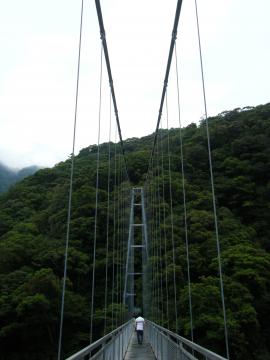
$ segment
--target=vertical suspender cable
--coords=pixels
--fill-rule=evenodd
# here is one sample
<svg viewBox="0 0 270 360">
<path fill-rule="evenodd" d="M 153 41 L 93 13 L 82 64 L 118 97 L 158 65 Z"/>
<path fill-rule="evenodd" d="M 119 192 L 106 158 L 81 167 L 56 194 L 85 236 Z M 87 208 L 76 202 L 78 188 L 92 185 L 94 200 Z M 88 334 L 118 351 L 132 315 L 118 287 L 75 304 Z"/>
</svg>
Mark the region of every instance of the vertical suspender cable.
<svg viewBox="0 0 270 360">
<path fill-rule="evenodd" d="M 149 258 L 151 259 L 150 263 L 148 260 L 149 265 L 148 269 L 149 289 L 149 313 L 148 318 L 153 321 L 153 301 L 151 301 L 153 298 L 153 265 L 152 259 L 153 255 L 152 244 L 152 197 L 151 180 L 152 182 L 151 175 L 150 174 L 150 178 L 148 180 L 148 202 L 147 200 L 148 206 L 148 212 L 147 216 L 148 222 L 148 230 L 149 234 L 148 238 Z"/>
<path fill-rule="evenodd" d="M 100 136 L 101 114 L 101 110 L 102 88 L 102 64 L 103 52 L 103 48 L 101 47 L 100 70 L 100 85 L 99 102 L 98 137 L 97 151 L 96 170 L 96 184 L 95 207 L 95 212 L 94 235 L 94 246 L 93 250 L 92 277 L 91 303 L 90 324 L 90 345 L 92 342 L 93 336 L 93 323 L 94 303 L 95 281 L 95 276 L 96 254 L 97 231 L 98 211 L 98 203 L 99 181 L 99 176 L 100 154 Z"/>
<path fill-rule="evenodd" d="M 123 177 L 122 158 L 121 160 L 120 179 L 120 289 L 119 293 L 120 313 L 120 324 L 122 324 L 123 318 L 123 313 L 122 309 L 123 301 L 123 295 L 122 297 L 123 291 Z"/>
<path fill-rule="evenodd" d="M 151 223 L 152 231 L 152 239 L 151 237 L 152 247 L 153 260 L 152 265 L 152 273 L 153 293 L 153 318 L 154 322 L 156 320 L 157 306 L 157 294 L 155 278 L 155 221 L 154 202 L 154 174 L 153 163 L 153 159 L 152 159 L 151 163 L 152 187 L 151 185 L 152 196 L 151 200 L 152 214 L 152 225 Z"/>
<path fill-rule="evenodd" d="M 197 30 L 199 50 L 200 60 L 201 73 L 203 93 L 205 114 L 206 129 L 207 135 L 208 152 L 209 158 L 210 175 L 211 181 L 212 195 L 214 218 L 215 227 L 217 250 L 218 255 L 219 273 L 220 283 L 222 306 L 223 310 L 224 326 L 225 339 L 226 349 L 226 355 L 229 360 L 229 349 L 228 338 L 227 321 L 225 301 L 222 270 L 221 257 L 219 237 L 217 216 L 216 203 L 214 182 L 213 173 L 212 162 L 211 149 L 208 119 L 206 97 L 204 74 L 202 55 L 200 35 L 199 20 L 198 13 L 197 0 L 195 0 L 196 21 L 197 25 Z"/>
<path fill-rule="evenodd" d="M 76 92 L 75 99 L 75 112 L 74 117 L 73 140 L 71 161 L 70 179 L 69 192 L 68 208 L 67 223 L 66 242 L 65 251 L 64 269 L 63 280 L 62 293 L 61 308 L 61 312 L 59 333 L 58 346 L 58 360 L 61 360 L 62 345 L 63 323 L 64 313 L 65 293 L 67 273 L 67 265 L 68 253 L 70 230 L 71 208 L 72 193 L 73 187 L 74 161 L 75 143 L 76 135 L 77 113 L 78 101 L 80 69 L 81 46 L 82 34 L 83 14 L 84 4 L 84 0 L 82 0 L 81 5 L 80 21 L 79 44 L 78 56 L 77 69 Z"/>
<path fill-rule="evenodd" d="M 116 145 L 117 137 L 117 128 L 115 129 L 114 150 L 114 188 L 113 209 L 113 242 L 112 246 L 113 250 L 112 249 L 113 254 L 112 259 L 113 266 L 112 267 L 112 331 L 114 328 L 114 310 L 115 306 L 114 306 L 115 278 L 115 242 L 116 224 L 116 220 L 115 222 L 116 216 L 116 187 L 117 175 L 116 168 L 117 170 L 116 164 L 117 159 L 116 161 L 117 150 L 116 152 L 117 144 Z"/>
<path fill-rule="evenodd" d="M 124 167 L 122 167 L 121 172 L 122 183 L 121 184 L 121 236 L 121 269 L 120 267 L 121 273 L 121 290 L 120 294 L 121 306 L 121 324 L 123 324 L 124 320 L 124 306 L 123 295 L 124 291 L 125 273 L 125 249 L 126 251 L 125 244 L 126 246 L 125 237 L 125 180 Z"/>
<path fill-rule="evenodd" d="M 111 93 L 110 96 L 110 103 L 109 124 L 109 132 L 108 153 L 108 167 L 107 188 L 107 214 L 106 235 L 106 259 L 105 280 L 105 298 L 104 317 L 104 335 L 106 334 L 107 320 L 107 309 L 108 287 L 108 263 L 109 241 L 109 236 L 110 214 L 110 188 L 111 166 Z"/>
<path fill-rule="evenodd" d="M 150 216 L 149 214 L 150 220 L 150 247 L 152 260 L 151 263 L 151 270 L 150 268 L 151 274 L 151 299 L 153 299 L 153 301 L 151 301 L 151 319 L 153 322 L 154 318 L 154 298 L 155 300 L 154 293 L 154 275 L 153 259 L 154 255 L 153 244 L 153 194 L 152 175 L 152 169 L 150 169 L 150 173 L 149 177 L 147 181 L 149 181 L 149 191 L 150 195 L 149 200 Z"/>
<path fill-rule="evenodd" d="M 166 93 L 166 105 L 167 133 L 167 140 L 168 162 L 169 184 L 170 206 L 171 230 L 172 256 L 173 254 L 173 275 L 174 293 L 175 320 L 176 332 L 177 334 L 178 330 L 178 321 L 177 302 L 176 286 L 175 259 L 175 252 L 174 231 L 173 215 L 172 194 L 172 188 L 171 167 L 171 163 L 170 144 L 169 125 L 169 121 L 168 106 L 167 91 Z"/>
<path fill-rule="evenodd" d="M 121 307 L 120 320 L 120 324 L 123 324 L 123 295 L 122 297 L 123 289 L 123 176 L 122 165 L 121 168 L 121 188 L 120 195 L 121 193 L 120 210 L 120 235 L 120 279 L 121 279 L 120 284 L 120 301 Z"/>
<path fill-rule="evenodd" d="M 154 165 L 155 157 L 155 153 L 152 160 L 153 172 L 153 221 L 154 219 L 153 226 L 153 241 L 154 261 L 154 272 L 153 274 L 154 278 L 155 292 L 156 312 L 156 317 L 155 317 L 157 324 L 159 321 L 159 290 L 157 278 L 158 269 L 157 266 L 157 238 L 156 209 L 156 195 L 155 174 L 155 167 L 154 169 L 155 163 Z"/>
<path fill-rule="evenodd" d="M 123 252 L 122 245 L 123 245 L 122 238 L 122 219 L 123 213 L 122 209 L 123 203 L 122 205 L 123 199 L 122 193 L 123 187 L 123 181 L 122 162 L 122 157 L 121 155 L 120 170 L 120 207 L 119 211 L 120 215 L 119 220 L 119 235 L 120 245 L 119 254 L 120 254 L 119 258 L 120 258 L 119 267 L 120 283 L 119 290 L 119 294 L 120 314 L 120 324 L 122 324 L 122 298 L 123 285 L 122 284 L 123 278 L 123 274 L 122 269 L 123 271 L 122 262 L 123 261 L 122 254 L 122 250 Z"/>
<path fill-rule="evenodd" d="M 190 324 L 191 341 L 194 342 L 193 331 L 193 320 L 192 303 L 191 288 L 190 273 L 189 250 L 188 234 L 187 225 L 187 212 L 186 201 L 185 178 L 185 170 L 184 165 L 183 148 L 182 129 L 180 113 L 180 104 L 179 81 L 178 64 L 177 57 L 177 49 L 175 43 L 175 57 L 176 69 L 177 87 L 178 109 L 179 132 L 180 140 L 180 152 L 181 160 L 182 182 L 183 203 L 184 211 L 184 220 L 185 236 L 186 256 L 187 268 L 188 286 L 189 302 Z"/>
<path fill-rule="evenodd" d="M 162 180 L 162 186 L 163 206 L 163 221 L 164 235 L 163 233 L 164 239 L 164 256 L 165 270 L 166 268 L 165 275 L 165 280 L 166 300 L 166 307 L 167 325 L 168 329 L 170 328 L 169 317 L 169 299 L 168 282 L 167 263 L 168 265 L 167 258 L 167 242 L 166 223 L 166 219 L 165 198 L 165 185 L 164 164 L 164 159 L 163 146 L 163 142 L 162 140 L 161 147 L 161 160 Z M 162 124 L 162 120 L 161 123 L 161 129 L 163 128 Z"/>
<path fill-rule="evenodd" d="M 121 157 L 120 153 L 118 159 L 117 178 L 118 178 L 117 187 L 117 248 L 116 253 L 117 251 L 116 266 L 116 293 L 117 299 L 116 301 L 119 306 L 120 298 L 119 299 L 120 292 L 120 273 L 119 269 L 120 255 L 120 233 L 119 235 L 120 229 L 120 179 L 121 161 Z M 119 323 L 119 307 L 117 307 L 117 319 L 116 324 L 118 327 Z"/>
<path fill-rule="evenodd" d="M 132 223 L 133 225 L 135 220 L 134 215 L 134 203 L 135 195 L 135 191 L 132 187 L 132 205 L 131 212 L 132 210 L 131 222 L 132 220 L 131 226 L 131 242 L 132 246 L 135 244 L 134 237 L 134 228 L 132 225 Z M 135 248 L 131 247 L 131 273 L 134 273 L 134 249 Z M 131 280 L 131 285 L 130 289 L 131 289 L 130 293 L 133 294 L 135 294 L 135 285 L 134 276 L 130 276 Z M 131 308 L 134 309 L 135 303 L 135 295 L 131 295 Z"/>
<path fill-rule="evenodd" d="M 156 276 L 157 290 L 158 310 L 159 321 L 158 322 L 160 326 L 161 324 L 161 310 L 160 308 L 162 300 L 161 297 L 161 292 L 159 278 L 159 259 L 158 261 L 159 255 L 159 251 L 158 236 L 159 230 L 158 232 L 159 227 L 158 218 L 158 207 L 157 209 L 158 201 L 158 184 L 156 180 L 155 182 L 155 243 L 156 249 L 155 247 L 156 255 Z M 156 146 L 156 164 L 155 177 L 157 180 L 158 176 L 158 151 Z"/>
<path fill-rule="evenodd" d="M 156 314 L 155 318 L 157 322 L 158 308 L 158 292 L 156 276 L 157 271 L 156 266 L 156 220 L 155 201 L 156 194 L 155 189 L 155 185 L 154 178 L 155 180 L 154 163 L 154 156 L 152 160 L 153 174 L 153 219 L 153 243 L 154 263 L 153 275 L 154 283 L 154 293 L 155 293 L 154 297 L 156 305 Z"/>
<path fill-rule="evenodd" d="M 157 309 L 156 298 L 157 300 L 156 293 L 155 274 L 155 243 L 154 245 L 155 237 L 155 223 L 154 204 L 154 180 L 153 163 L 153 159 L 152 162 L 151 167 L 152 165 L 151 174 L 152 179 L 151 190 L 151 195 L 152 221 L 151 225 L 152 231 L 151 241 L 152 245 L 152 254 L 153 258 L 152 265 L 152 275 L 153 303 L 152 301 L 153 307 L 152 305 L 153 322 L 156 318 L 156 313 Z"/>
<path fill-rule="evenodd" d="M 119 164 L 120 160 L 119 157 L 119 153 L 118 156 L 117 168 L 116 179 L 117 184 L 116 207 L 116 255 L 116 272 L 115 276 L 116 284 L 116 302 L 118 306 L 119 298 L 119 290 L 118 286 L 119 280 L 119 234 Z M 118 311 L 119 309 L 117 305 L 116 312 L 116 327 L 118 327 L 118 315 L 119 317 Z"/>
<path fill-rule="evenodd" d="M 159 257 L 160 275 L 161 295 L 161 325 L 164 326 L 164 319 L 163 300 L 163 275 L 162 256 L 162 234 L 160 229 L 161 221 L 161 214 L 160 185 L 159 179 L 160 179 L 159 159 L 160 157 L 159 152 L 160 140 L 161 136 L 159 131 L 157 143 L 157 156 L 158 160 L 157 175 L 158 198 L 158 214 L 159 234 Z"/>
</svg>

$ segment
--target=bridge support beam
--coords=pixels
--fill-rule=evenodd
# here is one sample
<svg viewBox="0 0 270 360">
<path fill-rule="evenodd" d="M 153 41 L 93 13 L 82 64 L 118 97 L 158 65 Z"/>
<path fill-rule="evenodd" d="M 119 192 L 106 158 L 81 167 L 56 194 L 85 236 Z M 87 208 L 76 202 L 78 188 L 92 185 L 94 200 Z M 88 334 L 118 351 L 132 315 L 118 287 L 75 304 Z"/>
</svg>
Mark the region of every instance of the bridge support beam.
<svg viewBox="0 0 270 360">
<path fill-rule="evenodd" d="M 140 293 L 144 293 L 144 288 L 146 280 L 145 277 L 145 271 L 148 255 L 148 250 L 147 231 L 145 207 L 143 188 L 133 188 L 131 191 L 131 203 L 130 216 L 129 231 L 127 251 L 126 259 L 125 280 L 123 296 L 123 302 L 127 307 L 130 314 L 133 315 L 137 306 L 141 311 L 145 311 L 144 296 L 140 301 L 136 296 L 134 281 L 136 281 L 136 285 L 141 287 Z"/>
</svg>

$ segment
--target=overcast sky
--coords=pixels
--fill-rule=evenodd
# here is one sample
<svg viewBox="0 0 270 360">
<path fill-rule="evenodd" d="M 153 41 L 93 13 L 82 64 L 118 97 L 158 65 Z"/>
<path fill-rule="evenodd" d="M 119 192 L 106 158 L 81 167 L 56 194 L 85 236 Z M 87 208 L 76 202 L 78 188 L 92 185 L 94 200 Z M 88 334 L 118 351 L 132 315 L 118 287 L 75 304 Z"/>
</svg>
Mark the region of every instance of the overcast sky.
<svg viewBox="0 0 270 360">
<path fill-rule="evenodd" d="M 1 46 L 0 69 L 0 161 L 13 167 L 19 167 L 31 165 L 52 166 L 56 163 L 66 159 L 71 152 L 73 127 L 80 13 L 81 0 L 22 0 L 4 1 L 0 2 L 0 42 Z M 123 137 L 139 137 L 153 132 L 156 124 L 177 0 L 101 0 L 104 21 Z M 270 43 L 270 0 L 198 0 L 208 111 L 211 116 L 238 107 L 253 106 L 270 102 Z M 76 146 L 76 153 L 82 148 L 97 142 L 97 130 L 99 95 L 100 58 L 101 44 L 94 0 L 85 0 L 85 11 L 84 16 Z M 183 0 L 178 32 L 177 48 L 179 67 L 181 102 L 181 119 L 184 126 L 192 122 L 198 122 L 204 114 L 195 15 L 194 0 Z M 109 107 L 109 91 L 106 69 L 103 65 L 101 125 L 101 141 L 108 141 Z M 168 91 L 169 117 L 169 127 L 178 125 L 177 111 L 175 63 L 173 60 Z"/>
</svg>

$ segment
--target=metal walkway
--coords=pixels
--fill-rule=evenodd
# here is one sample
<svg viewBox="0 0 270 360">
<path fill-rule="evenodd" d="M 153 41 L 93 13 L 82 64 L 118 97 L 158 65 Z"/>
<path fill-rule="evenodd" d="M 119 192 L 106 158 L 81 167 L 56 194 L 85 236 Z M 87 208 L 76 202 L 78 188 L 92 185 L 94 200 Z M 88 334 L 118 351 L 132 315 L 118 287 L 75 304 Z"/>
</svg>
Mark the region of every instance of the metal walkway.
<svg viewBox="0 0 270 360">
<path fill-rule="evenodd" d="M 147 342 L 147 339 L 144 339 L 143 344 L 141 345 L 140 346 L 137 342 L 137 336 L 135 331 L 134 331 L 131 338 L 124 360 L 155 360 L 156 358 L 152 350 L 150 343 Z"/>
<path fill-rule="evenodd" d="M 137 336 L 134 330 L 134 320 L 132 319 L 121 326 L 65 360 L 84 360 L 88 359 L 99 360 L 136 360 L 186 360 L 196 360 L 200 359 L 215 360 L 228 360 L 223 357 L 166 329 L 150 321 L 146 320 L 144 335 L 144 341 L 142 345 L 137 344 Z"/>
</svg>

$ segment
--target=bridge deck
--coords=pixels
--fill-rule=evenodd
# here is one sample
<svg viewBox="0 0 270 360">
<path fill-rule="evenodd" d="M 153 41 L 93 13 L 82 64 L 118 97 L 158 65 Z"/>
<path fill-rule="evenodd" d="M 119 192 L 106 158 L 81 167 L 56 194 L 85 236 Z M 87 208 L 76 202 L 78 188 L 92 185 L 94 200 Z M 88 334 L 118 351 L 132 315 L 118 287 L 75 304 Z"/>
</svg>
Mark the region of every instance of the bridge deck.
<svg viewBox="0 0 270 360">
<path fill-rule="evenodd" d="M 143 360 L 141 359 L 148 360 L 155 360 L 156 358 L 149 343 L 147 343 L 145 338 L 142 345 L 137 344 L 137 336 L 135 330 L 131 338 L 124 360 Z"/>
</svg>

